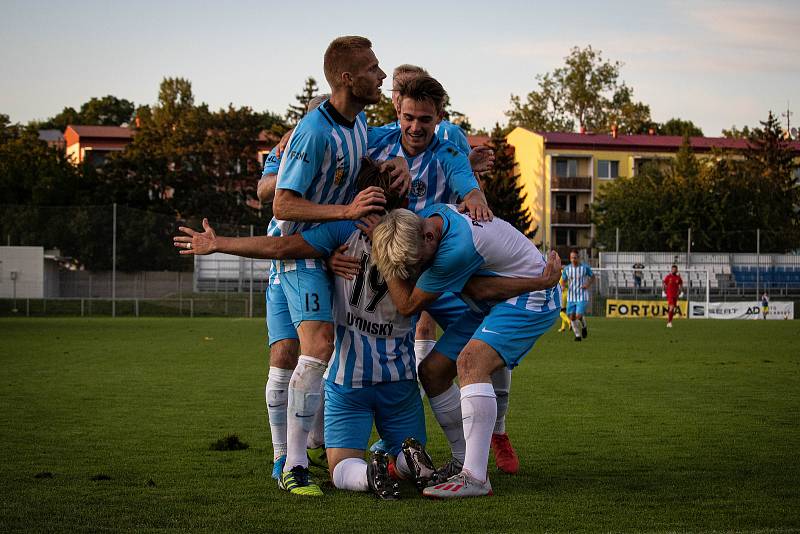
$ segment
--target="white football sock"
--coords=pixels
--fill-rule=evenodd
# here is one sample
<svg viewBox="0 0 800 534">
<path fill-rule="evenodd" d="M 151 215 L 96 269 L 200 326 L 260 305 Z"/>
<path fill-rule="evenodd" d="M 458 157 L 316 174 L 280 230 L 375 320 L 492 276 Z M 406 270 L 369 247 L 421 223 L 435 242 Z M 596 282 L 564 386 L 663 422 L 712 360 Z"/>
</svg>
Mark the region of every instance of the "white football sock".
<svg viewBox="0 0 800 534">
<path fill-rule="evenodd" d="M 466 440 L 466 453 L 464 463 L 464 470 L 469 472 L 472 476 L 482 481 L 487 480 L 487 468 L 491 437 L 497 414 L 497 405 L 494 391 L 490 383 L 474 383 L 461 388 L 461 401 L 464 433 Z"/>
<path fill-rule="evenodd" d="M 397 473 L 405 479 L 413 479 L 414 475 L 412 471 L 408 465 L 405 458 L 405 454 L 401 451 L 398 455 L 395 460 L 395 466 Z"/>
<path fill-rule="evenodd" d="M 368 491 L 367 472 L 367 464 L 365 460 L 360 458 L 345 458 L 338 463 L 335 467 L 332 475 L 334 486 L 339 489 L 355 491 Z"/>
<path fill-rule="evenodd" d="M 580 327 L 580 323 L 577 319 L 572 321 L 571 322 L 572 328 L 574 333 L 576 337 L 581 337 Z"/>
<path fill-rule="evenodd" d="M 506 367 L 502 367 L 493 373 L 491 376 L 493 388 L 497 398 L 497 415 L 494 428 L 494 433 L 505 433 L 505 418 L 508 410 L 510 389 L 511 385 L 511 370 Z"/>
<path fill-rule="evenodd" d="M 430 353 L 433 349 L 436 343 L 436 340 L 431 340 L 422 339 L 414 341 L 417 376 L 419 377 L 419 367 L 421 363 Z M 420 397 L 424 399 L 425 392 L 421 382 L 419 386 L 420 393 Z"/>
<path fill-rule="evenodd" d="M 275 460 L 286 453 L 287 431 L 287 404 L 289 383 L 293 370 L 275 367 L 270 367 L 265 390 L 265 395 L 273 449 Z"/>
<path fill-rule="evenodd" d="M 436 340 L 431 340 L 421 339 L 415 341 L 414 346 L 417 370 L 420 364 L 430 353 L 433 349 L 436 343 Z"/>
<path fill-rule="evenodd" d="M 307 439 L 307 448 L 314 449 L 324 446 L 324 408 L 325 404 L 324 379 L 320 384 L 320 401 L 314 419 L 313 425 Z"/>
<path fill-rule="evenodd" d="M 432 411 L 448 439 L 453 457 L 463 462 L 465 453 L 466 445 L 462 420 L 462 411 L 460 391 L 456 385 L 452 384 L 450 388 L 441 394 L 429 399 Z"/>
<path fill-rule="evenodd" d="M 585 316 L 582 316 L 580 319 L 581 325 L 583 328 L 587 327 L 587 325 L 586 321 Z"/>
<path fill-rule="evenodd" d="M 323 374 L 327 366 L 327 362 L 302 354 L 298 359 L 298 363 L 292 375 L 289 387 L 287 422 L 287 457 L 284 472 L 288 472 L 296 466 L 308 467 L 308 463 L 306 447 L 309 433 L 313 424 L 313 420 L 320 402 L 320 387 Z"/>
</svg>

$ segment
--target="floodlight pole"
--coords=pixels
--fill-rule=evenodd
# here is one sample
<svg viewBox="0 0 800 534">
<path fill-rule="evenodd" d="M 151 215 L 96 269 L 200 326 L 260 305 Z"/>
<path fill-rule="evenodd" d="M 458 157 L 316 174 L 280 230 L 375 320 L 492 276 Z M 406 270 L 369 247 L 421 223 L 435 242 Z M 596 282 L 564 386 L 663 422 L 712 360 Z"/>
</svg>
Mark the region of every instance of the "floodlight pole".
<svg viewBox="0 0 800 534">
<path fill-rule="evenodd" d="M 760 274 L 760 228 L 757 228 L 757 256 L 756 285 L 756 292 L 755 299 L 758 300 L 759 298 Z"/>
<path fill-rule="evenodd" d="M 249 295 L 249 317 L 252 318 L 253 316 L 253 283 L 254 265 L 254 261 L 251 257 L 250 262 L 250 272 Z M 253 237 L 254 235 L 254 227 L 251 223 L 250 228 L 250 236 Z"/>
<path fill-rule="evenodd" d="M 117 204 L 113 202 L 113 208 L 112 212 L 113 216 L 112 231 L 112 286 L 111 290 L 112 308 L 112 319 L 116 316 L 115 302 L 116 296 L 116 248 L 117 226 Z"/>
<path fill-rule="evenodd" d="M 615 245 L 616 249 L 615 256 L 615 262 L 616 266 L 615 273 L 615 299 L 619 299 L 618 294 L 619 285 L 618 281 L 619 267 L 619 252 L 620 240 L 619 229 L 620 228 L 616 227 L 615 234 Z"/>
</svg>

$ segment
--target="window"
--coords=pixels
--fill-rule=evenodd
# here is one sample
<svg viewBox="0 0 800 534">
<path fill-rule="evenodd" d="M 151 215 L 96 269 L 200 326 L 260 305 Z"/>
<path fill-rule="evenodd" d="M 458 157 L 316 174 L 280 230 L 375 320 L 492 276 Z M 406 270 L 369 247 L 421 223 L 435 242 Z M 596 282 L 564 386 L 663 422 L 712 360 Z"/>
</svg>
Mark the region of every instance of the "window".
<svg viewBox="0 0 800 534">
<path fill-rule="evenodd" d="M 619 161 L 615 160 L 598 160 L 598 177 L 608 179 L 613 178 L 617 178 L 619 175 Z"/>
<path fill-rule="evenodd" d="M 577 235 L 575 229 L 557 228 L 555 230 L 555 236 L 556 246 L 577 246 Z"/>
<path fill-rule="evenodd" d="M 556 194 L 555 197 L 555 210 L 562 211 L 573 212 L 577 211 L 577 195 L 573 194 Z"/>
<path fill-rule="evenodd" d="M 577 159 L 570 159 L 560 158 L 556 160 L 556 176 L 561 177 L 576 177 L 578 173 L 577 172 L 578 165 Z"/>
</svg>

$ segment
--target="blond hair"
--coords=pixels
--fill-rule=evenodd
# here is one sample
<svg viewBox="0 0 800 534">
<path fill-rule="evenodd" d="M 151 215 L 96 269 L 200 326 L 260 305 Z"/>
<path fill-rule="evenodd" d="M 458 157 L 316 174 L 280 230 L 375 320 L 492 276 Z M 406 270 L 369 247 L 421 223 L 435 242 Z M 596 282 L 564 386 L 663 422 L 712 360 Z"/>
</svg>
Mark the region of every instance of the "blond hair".
<svg viewBox="0 0 800 534">
<path fill-rule="evenodd" d="M 412 212 L 406 209 L 399 208 L 392 211 L 374 228 L 372 240 L 372 259 L 378 270 L 385 280 L 393 278 L 408 279 L 415 273 L 421 258 L 420 246 L 422 230 L 422 219 Z"/>
<path fill-rule="evenodd" d="M 325 93 L 325 94 L 316 95 L 308 102 L 307 107 L 307 113 L 315 109 L 321 105 L 324 101 L 330 98 L 330 94 Z"/>
<path fill-rule="evenodd" d="M 331 42 L 326 51 L 324 57 L 324 73 L 327 80 L 332 89 L 341 87 L 343 83 L 340 76 L 345 72 L 352 71 L 358 66 L 358 59 L 352 52 L 359 50 L 371 49 L 372 44 L 370 40 L 364 37 L 358 36 L 344 36 L 335 39 Z"/>
</svg>

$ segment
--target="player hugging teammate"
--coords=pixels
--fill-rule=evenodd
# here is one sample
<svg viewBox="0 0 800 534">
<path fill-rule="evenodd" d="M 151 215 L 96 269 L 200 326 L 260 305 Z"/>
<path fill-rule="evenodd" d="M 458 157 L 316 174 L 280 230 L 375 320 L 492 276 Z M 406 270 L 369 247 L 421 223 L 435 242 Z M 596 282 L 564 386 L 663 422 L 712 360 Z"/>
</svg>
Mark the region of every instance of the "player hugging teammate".
<svg viewBox="0 0 800 534">
<path fill-rule="evenodd" d="M 285 421 L 285 459 L 275 475 L 281 488 L 297 495 L 322 495 L 308 472 L 308 439 L 322 403 L 319 392 L 324 379 L 324 438 L 331 477 L 336 488 L 372 492 L 385 500 L 399 497 L 396 477 L 410 479 L 430 497 L 464 497 L 491 493 L 485 469 L 489 447 L 504 430 L 498 414 L 507 408 L 508 381 L 496 395 L 490 375 L 513 367 L 558 314 L 560 262 L 554 253 L 546 265 L 539 251 L 523 235 L 492 215 L 472 171 L 492 166 L 490 153 L 466 154 L 446 138 L 453 132 L 440 126 L 446 93 L 439 83 L 422 71 L 395 81 L 399 123 L 368 130 L 362 108 L 378 100 L 384 75 L 365 37 L 342 37 L 333 41 L 325 54 L 325 74 L 332 90 L 330 98 L 300 121 L 282 154 L 272 154 L 266 165 L 278 166 L 274 200 L 275 218 L 266 237 L 219 238 L 205 220 L 203 234 L 184 227 L 174 243 L 185 254 L 229 253 L 249 257 L 276 259 L 268 291 L 268 324 L 272 351 L 283 341 L 282 361 L 270 363 L 267 399 L 277 467 L 282 459 L 281 422 Z M 413 212 L 393 209 L 403 204 L 445 224 L 446 230 L 436 235 L 468 238 L 463 225 L 484 229 L 468 266 L 462 266 L 445 246 L 441 255 L 406 255 L 407 267 L 387 273 L 375 259 L 373 229 L 388 226 L 378 215 Z M 434 412 L 451 445 L 452 459 L 436 470 L 424 448 L 426 439 L 423 407 L 417 385 L 417 365 L 421 360 L 420 375 Z M 503 316 L 514 321 L 514 333 L 497 346 L 473 355 L 468 349 L 478 326 L 501 328 Z M 415 324 L 426 309 L 446 332 L 428 358 L 432 342 L 415 348 Z M 424 270 L 421 280 L 436 278 L 425 269 L 435 272 L 438 281 L 421 303 L 398 300 L 395 283 L 410 283 Z M 461 377 L 462 348 L 470 359 L 486 360 L 478 377 Z M 373 421 L 383 441 L 368 463 L 364 459 Z M 506 244 L 504 261 L 498 262 L 482 248 L 486 239 Z M 359 175 L 366 153 L 380 161 L 368 180 Z M 458 371 L 462 386 L 461 391 L 451 382 Z M 406 240 L 426 242 L 419 232 Z M 469 425 L 465 439 L 462 412 Z M 382 251 L 393 247 L 384 238 Z M 395 461 L 394 476 L 390 476 L 390 461 Z M 491 323 L 482 323 L 495 310 Z"/>
</svg>

